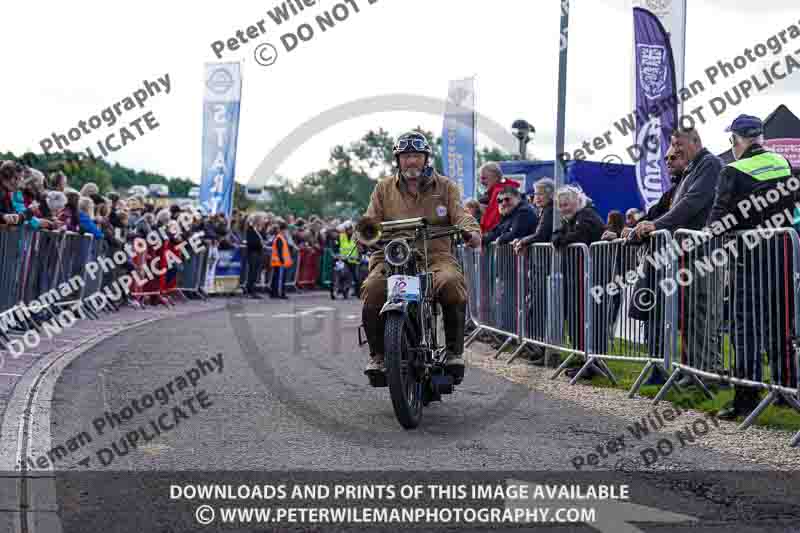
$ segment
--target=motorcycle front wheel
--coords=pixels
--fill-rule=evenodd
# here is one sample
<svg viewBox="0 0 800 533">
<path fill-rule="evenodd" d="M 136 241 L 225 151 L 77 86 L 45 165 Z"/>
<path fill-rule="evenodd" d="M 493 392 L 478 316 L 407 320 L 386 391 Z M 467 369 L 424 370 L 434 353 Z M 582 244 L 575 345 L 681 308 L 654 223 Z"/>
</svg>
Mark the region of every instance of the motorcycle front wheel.
<svg viewBox="0 0 800 533">
<path fill-rule="evenodd" d="M 387 381 L 393 406 L 397 419 L 405 429 L 412 429 L 418 426 L 422 418 L 423 402 L 423 388 L 422 381 L 415 368 L 414 356 L 410 350 L 413 346 L 412 341 L 414 334 L 408 328 L 405 317 L 400 314 L 392 313 L 386 318 L 385 331 L 385 361 Z"/>
</svg>

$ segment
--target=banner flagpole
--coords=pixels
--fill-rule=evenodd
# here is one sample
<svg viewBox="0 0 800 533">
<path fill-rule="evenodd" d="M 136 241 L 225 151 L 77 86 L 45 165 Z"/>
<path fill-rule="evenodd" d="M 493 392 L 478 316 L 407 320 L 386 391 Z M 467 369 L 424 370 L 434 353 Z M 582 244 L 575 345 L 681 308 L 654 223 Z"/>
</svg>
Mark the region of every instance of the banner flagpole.
<svg viewBox="0 0 800 533">
<path fill-rule="evenodd" d="M 556 190 L 565 184 L 565 169 L 566 161 L 559 155 L 564 153 L 565 137 L 565 119 L 567 75 L 569 13 L 569 0 L 561 0 L 560 36 L 560 48 L 559 59 L 557 117 L 556 134 L 555 179 Z M 560 228 L 561 220 L 557 202 L 554 202 L 553 217 L 554 215 L 553 228 L 554 233 Z"/>
</svg>

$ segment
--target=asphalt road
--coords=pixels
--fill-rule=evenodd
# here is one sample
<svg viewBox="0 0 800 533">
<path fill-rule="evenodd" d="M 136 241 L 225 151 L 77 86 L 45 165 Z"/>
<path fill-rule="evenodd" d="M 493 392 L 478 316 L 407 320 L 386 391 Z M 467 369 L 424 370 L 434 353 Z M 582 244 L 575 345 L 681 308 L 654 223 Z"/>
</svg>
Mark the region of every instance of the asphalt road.
<svg viewBox="0 0 800 533">
<path fill-rule="evenodd" d="M 426 409 L 420 429 L 405 431 L 395 420 L 387 389 L 371 389 L 362 373 L 367 351 L 356 343 L 361 308 L 355 300 L 333 302 L 324 295 L 301 295 L 287 302 L 231 300 L 226 309 L 150 323 L 103 341 L 65 367 L 54 388 L 50 412 L 52 447 L 62 444 L 67 454 L 56 461 L 57 504 L 64 531 L 165 531 L 340 530 L 330 525 L 199 526 L 191 521 L 197 502 L 170 498 L 169 484 L 196 482 L 276 484 L 301 475 L 305 481 L 332 483 L 348 479 L 370 482 L 500 482 L 514 480 L 559 483 L 624 483 L 630 486 L 631 501 L 642 507 L 614 510 L 610 523 L 557 525 L 559 531 L 744 531 L 800 531 L 800 484 L 798 478 L 756 467 L 745 473 L 735 460 L 696 446 L 685 447 L 646 472 L 615 472 L 613 459 L 598 471 L 574 471 L 571 460 L 624 433 L 631 421 L 603 416 L 473 368 L 454 394 Z M 628 456 L 637 456 L 643 443 L 626 443 Z M 501 529 L 514 527 L 483 524 L 473 530 Z M 35 474 L 37 456 L 28 463 Z M 644 523 L 630 527 L 625 518 Z M 504 507 L 502 498 L 492 503 Z"/>
</svg>

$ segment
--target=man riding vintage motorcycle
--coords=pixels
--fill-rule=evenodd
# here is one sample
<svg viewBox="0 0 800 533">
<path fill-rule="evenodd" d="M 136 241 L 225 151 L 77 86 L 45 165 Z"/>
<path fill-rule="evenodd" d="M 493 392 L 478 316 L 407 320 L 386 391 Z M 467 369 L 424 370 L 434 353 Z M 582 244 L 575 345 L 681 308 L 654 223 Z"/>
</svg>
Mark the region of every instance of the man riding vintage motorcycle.
<svg viewBox="0 0 800 533">
<path fill-rule="evenodd" d="M 432 150 L 425 136 L 415 131 L 399 136 L 393 152 L 398 168 L 397 175 L 381 179 L 375 187 L 365 216 L 378 222 L 384 222 L 423 217 L 432 225 L 448 225 L 459 226 L 464 230 L 466 244 L 472 247 L 481 246 L 480 225 L 463 208 L 460 189 L 452 180 L 435 172 L 432 166 Z M 453 254 L 450 239 L 440 239 L 431 242 L 428 270 L 433 272 L 433 287 L 441 304 L 445 333 L 446 355 L 445 369 L 459 385 L 464 375 L 463 347 L 467 297 L 468 293 L 461 268 Z M 367 375 L 384 372 L 384 339 L 385 317 L 379 314 L 387 298 L 387 280 L 384 254 L 376 251 L 370 259 L 368 276 L 364 282 L 362 297 L 363 304 L 362 319 L 370 351 L 370 361 L 364 370 Z"/>
</svg>

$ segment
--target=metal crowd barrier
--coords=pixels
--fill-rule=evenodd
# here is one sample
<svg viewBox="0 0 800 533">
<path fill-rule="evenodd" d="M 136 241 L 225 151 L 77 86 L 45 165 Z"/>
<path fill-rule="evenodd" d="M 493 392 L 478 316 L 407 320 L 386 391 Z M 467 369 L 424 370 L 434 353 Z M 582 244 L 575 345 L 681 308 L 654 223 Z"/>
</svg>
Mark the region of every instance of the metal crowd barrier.
<svg viewBox="0 0 800 533">
<path fill-rule="evenodd" d="M 560 339 L 559 351 L 568 352 L 568 356 L 556 370 L 551 379 L 556 379 L 576 356 L 582 356 L 586 361 L 569 383 L 574 385 L 590 367 L 594 367 L 616 384 L 616 378 L 604 362 L 599 358 L 590 356 L 594 349 L 592 333 L 594 329 L 594 308 L 590 293 L 593 264 L 588 245 L 582 244 L 572 244 L 560 250 L 554 250 L 553 273 L 550 278 L 554 304 L 550 311 L 553 334 L 555 339 Z"/>
<path fill-rule="evenodd" d="M 473 263 L 471 270 L 464 264 L 465 277 L 477 283 L 477 287 L 473 287 L 469 292 L 478 294 L 477 302 L 472 304 L 474 312 L 470 312 L 472 321 L 476 328 L 465 342 L 465 346 L 471 345 L 481 332 L 489 332 L 506 338 L 495 354 L 495 359 L 513 341 L 519 341 L 515 278 L 515 259 L 513 248 L 509 245 L 499 246 L 492 242 L 479 252 L 475 251 L 466 252 L 464 257 L 472 257 Z"/>
<path fill-rule="evenodd" d="M 85 265 L 89 262 L 94 240 L 93 236 L 74 233 L 64 233 L 63 238 L 63 249 L 60 257 L 57 280 L 57 285 L 68 284 L 72 289 L 69 296 L 59 301 L 57 305 L 62 306 L 73 305 L 82 301 L 85 294 L 87 275 Z"/>
<path fill-rule="evenodd" d="M 478 306 L 480 287 L 480 253 L 474 249 L 463 246 L 458 246 L 459 259 L 465 279 L 465 283 L 468 291 L 468 300 L 466 322 L 475 328 L 479 327 L 478 318 Z"/>
<path fill-rule="evenodd" d="M 583 355 L 587 361 L 572 381 L 574 384 L 592 364 L 616 383 L 614 375 L 600 359 L 587 357 L 592 345 L 589 336 L 593 326 L 589 294 L 591 263 L 588 246 L 574 243 L 557 253 L 551 244 L 535 244 L 527 247 L 521 255 L 516 255 L 510 245 L 498 246 L 492 242 L 485 253 L 471 255 L 471 262 L 463 264 L 471 300 L 477 294 L 477 301 L 470 301 L 472 320 L 476 327 L 464 345 L 469 346 L 481 332 L 486 331 L 505 336 L 505 340 L 495 354 L 496 359 L 511 342 L 517 342 L 518 346 L 507 362 L 511 363 L 528 344 L 569 353 L 552 377 L 556 379 L 576 355 Z M 463 257 L 470 258 L 469 251 Z"/>
<path fill-rule="evenodd" d="M 0 229 L 0 251 L 3 255 L 3 261 L 0 273 L 0 321 L 2 321 L 3 339 L 8 342 L 7 328 L 12 327 L 27 329 L 29 322 L 20 309 L 18 305 L 24 294 L 25 284 L 27 277 L 27 270 L 30 260 L 35 232 L 27 226 Z"/>
<path fill-rule="evenodd" d="M 298 288 L 311 289 L 316 286 L 319 275 L 320 264 L 322 255 L 320 251 L 312 248 L 303 248 L 300 253 L 300 258 L 301 268 L 298 269 L 296 284 Z"/>
<path fill-rule="evenodd" d="M 202 252 L 197 253 L 187 248 L 190 255 L 189 259 L 182 258 L 182 263 L 179 269 L 177 277 L 177 291 L 183 294 L 190 293 L 200 295 L 204 300 L 205 298 L 202 290 L 205 284 L 208 258 L 208 246 Z"/>
<path fill-rule="evenodd" d="M 712 397 L 702 380 L 721 381 L 742 387 L 766 390 L 768 394 L 741 424 L 740 429 L 748 428 L 766 408 L 780 398 L 800 411 L 800 390 L 798 386 L 800 311 L 798 304 L 800 293 L 800 241 L 794 228 L 740 231 L 734 235 L 713 236 L 694 231 L 682 230 L 675 233 L 676 241 L 688 243 L 680 259 L 680 268 L 675 276 L 680 308 L 679 329 L 680 333 L 679 354 L 672 362 L 673 372 L 655 399 L 659 402 L 680 376 L 686 375 Z M 793 440 L 793 446 L 800 442 L 799 432 Z"/>
<path fill-rule="evenodd" d="M 99 240 L 92 239 L 87 256 L 87 261 L 84 265 L 83 277 L 85 285 L 83 293 L 87 299 L 102 289 L 103 276 L 102 275 L 103 270 L 99 264 L 96 272 L 91 273 L 87 271 L 86 266 L 89 262 L 96 262 L 101 257 L 108 257 L 108 244 L 105 239 Z M 92 305 L 92 310 L 96 313 L 101 311 Z M 84 304 L 87 300 L 82 300 Z"/>
<path fill-rule="evenodd" d="M 490 245 L 483 254 L 465 249 L 460 255 L 469 294 L 469 316 L 476 328 L 465 343 L 469 346 L 483 330 L 506 336 L 506 341 L 495 357 L 515 338 L 520 344 L 507 362 L 512 362 L 527 344 L 570 353 L 552 378 L 557 377 L 575 356 L 583 355 L 586 361 L 571 383 L 592 365 L 616 382 L 605 360 L 636 362 L 645 365 L 629 393 L 635 395 L 649 371 L 659 367 L 672 374 L 654 399 L 657 404 L 683 375 L 712 397 L 703 380 L 722 381 L 769 392 L 739 428 L 746 430 L 767 407 L 781 398 L 800 412 L 800 238 L 792 227 L 773 230 L 755 230 L 713 238 L 694 231 L 654 232 L 645 243 L 635 246 L 620 240 L 571 246 L 556 252 L 550 244 L 531 245 L 514 260 L 506 248 Z M 800 445 L 800 432 L 792 438 L 792 446 Z"/>
<path fill-rule="evenodd" d="M 325 248 L 324 253 L 321 258 L 320 271 L 318 281 L 319 286 L 328 290 L 331 286 L 332 280 L 332 275 L 334 264 L 334 256 L 333 251 L 329 248 Z"/>
<path fill-rule="evenodd" d="M 655 231 L 645 242 L 635 245 L 623 240 L 596 242 L 591 245 L 590 307 L 592 317 L 590 360 L 615 360 L 643 363 L 643 368 L 629 392 L 629 398 L 635 395 L 650 372 L 659 369 L 667 374 L 674 351 L 677 311 L 675 294 L 666 290 L 670 288 L 676 269 L 677 254 L 674 247 L 675 243 L 668 231 Z"/>
<path fill-rule="evenodd" d="M 302 258 L 299 252 L 294 249 L 291 253 L 293 263 L 292 267 L 287 270 L 284 285 L 285 288 L 293 288 L 297 291 L 297 276 L 301 266 L 302 261 L 301 260 Z"/>
<path fill-rule="evenodd" d="M 509 364 L 515 359 L 526 345 L 531 345 L 554 349 L 560 349 L 561 339 L 554 331 L 548 318 L 560 310 L 555 307 L 556 299 L 554 298 L 552 282 L 554 250 L 551 244 L 533 244 L 522 251 L 517 258 L 518 307 L 519 312 L 521 344 L 508 360 Z"/>
<path fill-rule="evenodd" d="M 81 318 L 98 319 L 100 310 L 110 313 L 120 309 L 117 303 L 126 300 L 125 289 L 115 285 L 122 275 L 128 274 L 129 264 L 117 265 L 114 261 L 114 253 L 121 251 L 118 245 L 103 239 L 96 241 L 92 236 L 68 232 L 35 231 L 27 226 L 0 227 L 0 323 L 0 348 L 6 349 L 11 340 L 10 334 L 20 334 L 28 330 L 47 331 L 47 321 L 56 318 L 61 308 L 80 306 Z M 188 260 L 184 281 L 191 281 L 191 287 L 196 287 L 203 275 L 205 253 Z M 136 282 L 132 283 L 134 297 L 150 294 L 163 296 L 165 289 L 163 275 L 149 282 L 156 290 L 151 293 L 136 291 Z M 141 254 L 132 262 L 141 264 L 145 259 Z M 93 262 L 98 268 L 86 268 Z M 101 294 L 99 298 L 91 298 L 95 294 Z M 143 272 L 140 278 L 147 279 Z"/>
</svg>

